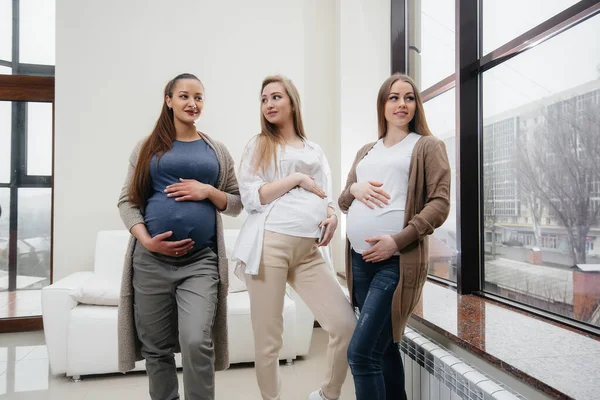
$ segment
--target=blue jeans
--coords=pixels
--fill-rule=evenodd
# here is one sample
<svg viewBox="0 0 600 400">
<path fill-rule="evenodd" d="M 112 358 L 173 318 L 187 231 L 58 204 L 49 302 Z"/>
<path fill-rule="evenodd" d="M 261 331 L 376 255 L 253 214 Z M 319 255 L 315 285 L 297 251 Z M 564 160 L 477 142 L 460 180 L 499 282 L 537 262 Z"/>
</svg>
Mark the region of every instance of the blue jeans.
<svg viewBox="0 0 600 400">
<path fill-rule="evenodd" d="M 398 346 L 393 340 L 391 313 L 393 295 L 399 281 L 399 256 L 394 256 L 384 261 L 373 263 L 364 261 L 361 255 L 352 250 L 353 297 L 360 311 L 360 317 L 348 349 L 348 361 L 353 375 L 357 400 L 406 400 L 404 371 Z"/>
</svg>

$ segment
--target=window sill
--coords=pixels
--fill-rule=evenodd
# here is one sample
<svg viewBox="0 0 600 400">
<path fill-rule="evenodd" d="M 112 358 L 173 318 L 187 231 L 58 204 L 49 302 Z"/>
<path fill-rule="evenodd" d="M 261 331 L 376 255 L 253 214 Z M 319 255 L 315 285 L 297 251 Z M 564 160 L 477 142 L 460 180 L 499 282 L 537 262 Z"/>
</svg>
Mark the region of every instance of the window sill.
<svg viewBox="0 0 600 400">
<path fill-rule="evenodd" d="M 600 383 L 597 379 L 597 374 L 600 369 L 600 337 L 575 330 L 482 297 L 471 295 L 458 295 L 454 289 L 428 281 L 425 285 L 422 299 L 416 307 L 412 317 L 416 321 L 442 335 L 466 350 L 478 356 L 521 381 L 554 398 L 578 399 L 589 398 L 596 398 L 600 390 Z"/>
</svg>

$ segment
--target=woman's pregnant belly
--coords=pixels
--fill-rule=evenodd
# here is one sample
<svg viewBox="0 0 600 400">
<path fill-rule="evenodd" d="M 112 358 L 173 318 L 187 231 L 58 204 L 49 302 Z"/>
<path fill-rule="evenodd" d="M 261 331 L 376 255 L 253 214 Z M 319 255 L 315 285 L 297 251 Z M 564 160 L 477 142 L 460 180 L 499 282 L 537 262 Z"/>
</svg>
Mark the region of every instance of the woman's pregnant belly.
<svg viewBox="0 0 600 400">
<path fill-rule="evenodd" d="M 276 201 L 266 220 L 265 229 L 285 234 L 302 237 L 311 237 L 318 238 L 320 233 L 319 223 L 325 219 L 327 214 L 327 200 L 323 199 L 312 193 L 301 188 L 297 188 L 287 193 Z"/>
<path fill-rule="evenodd" d="M 346 220 L 346 233 L 352 247 L 357 253 L 361 254 L 373 245 L 366 242 L 365 239 L 380 235 L 389 235 L 398 233 L 402 230 L 404 222 L 404 212 L 403 207 L 394 207 L 393 203 L 382 208 L 376 207 L 375 209 L 371 209 L 356 199 L 349 208 Z"/>
<path fill-rule="evenodd" d="M 178 202 L 162 193 L 155 193 L 147 202 L 145 213 L 145 223 L 149 234 L 153 237 L 157 235 L 171 230 L 173 234 L 168 240 L 176 241 L 191 238 L 195 243 L 195 248 L 201 248 L 211 244 L 214 239 L 216 231 L 216 218 L 215 207 L 209 200 L 199 201 L 192 201 Z"/>
</svg>

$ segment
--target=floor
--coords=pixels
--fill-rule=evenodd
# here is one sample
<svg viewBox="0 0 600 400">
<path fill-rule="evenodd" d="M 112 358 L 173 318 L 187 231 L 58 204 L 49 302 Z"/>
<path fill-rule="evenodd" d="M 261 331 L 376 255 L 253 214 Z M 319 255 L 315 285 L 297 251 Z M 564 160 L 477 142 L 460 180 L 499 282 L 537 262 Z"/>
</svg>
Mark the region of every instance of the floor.
<svg viewBox="0 0 600 400">
<path fill-rule="evenodd" d="M 42 314 L 41 301 L 41 290 L 18 290 L 16 291 L 0 291 L 0 319 L 4 318 L 25 317 L 38 316 Z"/>
<path fill-rule="evenodd" d="M 133 400 L 149 399 L 148 392 L 148 382 L 145 373 L 134 373 L 126 375 L 117 375 L 86 377 L 80 383 L 73 383 L 63 376 L 52 376 L 49 371 L 48 358 L 42 330 L 37 332 L 0 334 L 0 398 L 10 400 L 26 399 L 31 400 L 51 399 L 70 400 L 118 400 L 122 399 Z M 326 367 L 327 334 L 321 328 L 315 328 L 309 355 L 302 359 L 298 359 L 293 366 L 281 365 L 282 389 L 282 400 L 306 400 L 310 392 L 318 388 Z M 252 364 L 235 365 L 227 371 L 218 372 L 216 376 L 216 400 L 242 399 L 246 400 L 261 399 L 256 382 Z M 348 377 L 343 387 L 341 399 L 355 399 L 351 374 L 348 371 Z M 182 376 L 179 372 L 180 384 Z"/>
</svg>

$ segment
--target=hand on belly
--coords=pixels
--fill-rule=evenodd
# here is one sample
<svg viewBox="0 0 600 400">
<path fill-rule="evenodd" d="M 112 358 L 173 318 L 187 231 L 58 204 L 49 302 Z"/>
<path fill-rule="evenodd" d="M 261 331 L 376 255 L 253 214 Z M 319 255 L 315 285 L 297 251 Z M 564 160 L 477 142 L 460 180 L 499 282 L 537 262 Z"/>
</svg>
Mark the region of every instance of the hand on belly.
<svg viewBox="0 0 600 400">
<path fill-rule="evenodd" d="M 378 262 L 383 261 L 389 258 L 399 250 L 396 243 L 390 235 L 380 235 L 372 237 L 367 238 L 364 240 L 372 246 L 366 250 L 362 253 L 363 259 L 368 262 Z"/>
<path fill-rule="evenodd" d="M 354 198 L 364 204 L 370 209 L 374 209 L 376 206 L 382 208 L 389 203 L 391 197 L 383 188 L 383 183 L 376 181 L 367 181 L 365 182 L 355 183 L 350 187 L 350 191 Z"/>
</svg>

